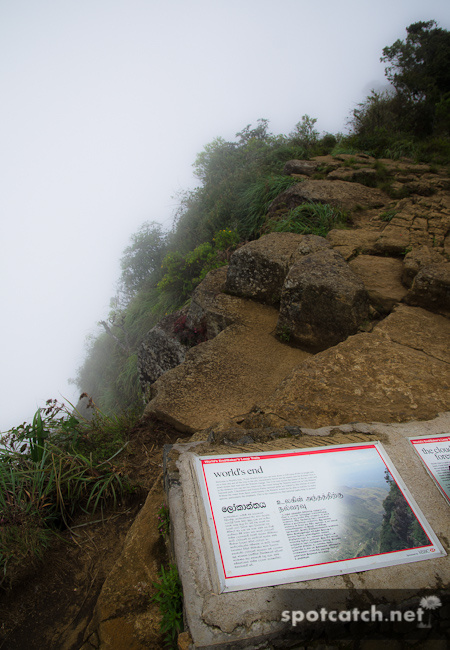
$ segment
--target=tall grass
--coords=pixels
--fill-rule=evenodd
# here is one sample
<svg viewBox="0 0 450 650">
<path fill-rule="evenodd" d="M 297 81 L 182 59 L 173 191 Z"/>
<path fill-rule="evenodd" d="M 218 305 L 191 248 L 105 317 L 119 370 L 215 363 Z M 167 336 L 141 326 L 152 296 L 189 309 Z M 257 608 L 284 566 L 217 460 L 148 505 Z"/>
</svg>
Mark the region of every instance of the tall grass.
<svg viewBox="0 0 450 650">
<path fill-rule="evenodd" d="M 243 239 L 250 238 L 260 234 L 261 227 L 263 226 L 270 204 L 278 195 L 299 181 L 290 176 L 273 175 L 266 177 L 262 177 L 251 184 L 240 194 L 240 201 L 241 215 L 238 229 Z"/>
<path fill-rule="evenodd" d="M 39 444 L 33 441 L 33 429 L 25 424 L 10 431 L 7 439 L 10 448 L 0 449 L 0 586 L 13 582 L 17 573 L 25 563 L 41 557 L 56 531 L 70 527 L 77 514 L 91 514 L 106 507 L 114 508 L 127 492 L 132 490 L 131 483 L 116 465 L 116 458 L 125 445 L 126 426 L 131 427 L 132 420 L 118 417 L 113 419 L 97 414 L 92 423 L 78 421 L 73 416 L 54 418 L 56 408 L 53 403 L 53 409 L 39 410 L 34 422 L 40 423 L 40 430 L 46 433 Z"/>
<path fill-rule="evenodd" d="M 346 213 L 328 204 L 312 203 L 305 203 L 292 209 L 280 218 L 273 218 L 267 222 L 267 230 L 270 232 L 291 232 L 301 234 L 311 234 L 326 237 L 329 231 L 335 228 L 344 227 L 347 220 Z"/>
</svg>

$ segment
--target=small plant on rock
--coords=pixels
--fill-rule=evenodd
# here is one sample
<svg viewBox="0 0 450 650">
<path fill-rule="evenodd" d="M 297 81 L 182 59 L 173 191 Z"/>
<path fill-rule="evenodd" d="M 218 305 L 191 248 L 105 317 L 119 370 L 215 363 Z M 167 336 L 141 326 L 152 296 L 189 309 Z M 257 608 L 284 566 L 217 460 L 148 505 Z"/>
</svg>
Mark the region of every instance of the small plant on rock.
<svg viewBox="0 0 450 650">
<path fill-rule="evenodd" d="M 379 216 L 380 219 L 385 222 L 389 222 L 396 216 L 397 212 L 397 210 L 392 209 L 382 212 Z"/>
<path fill-rule="evenodd" d="M 158 530 L 161 537 L 165 539 L 169 536 L 170 530 L 170 517 L 169 510 L 168 506 L 164 503 L 162 503 L 158 512 Z"/>
<path fill-rule="evenodd" d="M 285 343 L 289 343 L 291 339 L 291 332 L 290 328 L 286 325 L 283 325 L 278 333 L 278 336 L 279 340 Z"/>
<path fill-rule="evenodd" d="M 158 581 L 153 583 L 156 593 L 151 598 L 152 601 L 158 604 L 162 617 L 160 629 L 164 637 L 166 647 L 171 648 L 176 648 L 178 634 L 183 630 L 183 619 L 182 604 L 183 600 L 181 583 L 176 566 L 172 563 L 166 571 L 162 565 L 161 570 L 158 576 Z"/>
</svg>

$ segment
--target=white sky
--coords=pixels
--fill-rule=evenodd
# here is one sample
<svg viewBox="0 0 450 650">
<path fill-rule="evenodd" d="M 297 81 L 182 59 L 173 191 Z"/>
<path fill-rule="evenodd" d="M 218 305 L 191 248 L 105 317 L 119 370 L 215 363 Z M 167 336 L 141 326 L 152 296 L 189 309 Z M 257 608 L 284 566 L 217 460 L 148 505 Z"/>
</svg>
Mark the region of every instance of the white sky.
<svg viewBox="0 0 450 650">
<path fill-rule="evenodd" d="M 176 205 L 175 192 L 196 185 L 191 169 L 197 153 L 217 135 L 232 140 L 237 131 L 266 117 L 273 133 L 289 133 L 305 113 L 318 119 L 318 131 L 343 132 L 350 112 L 371 90 L 384 84 L 384 65 L 379 61 L 383 47 L 406 37 L 405 27 L 416 21 L 435 19 L 444 29 L 450 29 L 450 5 L 444 0 L 249 0 L 0 0 L 0 186 L 0 432 L 27 420 L 49 398 L 77 400 L 78 390 L 66 383 L 83 361 L 85 336 L 98 331 L 96 323 L 107 315 L 120 271 L 119 259 L 131 236 L 145 220 L 156 220 L 169 228 Z"/>
</svg>

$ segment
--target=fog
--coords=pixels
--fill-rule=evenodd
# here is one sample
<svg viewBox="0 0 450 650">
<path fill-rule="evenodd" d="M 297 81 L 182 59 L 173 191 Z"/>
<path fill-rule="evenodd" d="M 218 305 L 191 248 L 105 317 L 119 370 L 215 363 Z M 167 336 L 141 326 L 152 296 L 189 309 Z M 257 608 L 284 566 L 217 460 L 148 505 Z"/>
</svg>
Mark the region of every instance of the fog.
<svg viewBox="0 0 450 650">
<path fill-rule="evenodd" d="M 345 132 L 350 111 L 374 89 L 385 85 L 382 48 L 406 36 L 405 27 L 415 21 L 436 19 L 442 28 L 450 29 L 448 0 L 379 0 L 375 2 L 352 0 L 313 2 L 302 0 L 92 0 L 83 3 L 76 0 L 0 0 L 0 143 L 1 192 L 0 197 L 0 230 L 2 249 L 0 260 L 0 432 L 27 420 L 48 398 L 77 401 L 78 389 L 67 383 L 83 360 L 86 337 L 100 331 L 96 323 L 107 316 L 120 272 L 120 257 L 131 236 L 145 220 L 156 220 L 169 229 L 177 203 L 177 192 L 196 186 L 191 167 L 197 153 L 217 135 L 230 140 L 248 124 L 256 125 L 258 118 L 268 119 L 273 133 L 289 133 L 305 113 L 316 119 L 319 132 Z"/>
</svg>

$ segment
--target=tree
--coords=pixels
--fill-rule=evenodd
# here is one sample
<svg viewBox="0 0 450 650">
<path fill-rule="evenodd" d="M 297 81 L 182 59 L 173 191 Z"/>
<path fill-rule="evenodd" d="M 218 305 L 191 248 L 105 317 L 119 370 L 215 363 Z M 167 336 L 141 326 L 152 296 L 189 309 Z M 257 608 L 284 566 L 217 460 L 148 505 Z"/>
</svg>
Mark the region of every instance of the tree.
<svg viewBox="0 0 450 650">
<path fill-rule="evenodd" d="M 289 136 L 290 140 L 295 144 L 304 148 L 307 153 L 311 149 L 317 144 L 319 137 L 319 132 L 314 127 L 317 121 L 317 118 L 312 118 L 308 115 L 303 115 L 301 122 L 297 123 L 293 132 Z"/>
<path fill-rule="evenodd" d="M 450 90 L 450 32 L 438 27 L 434 20 L 426 22 L 418 22 L 410 25 L 406 30 L 408 35 L 405 42 L 398 39 L 393 45 L 384 48 L 381 60 L 390 64 L 385 71 L 387 78 L 398 91 L 407 94 L 414 101 L 432 100 L 436 104 L 445 93 Z"/>
<path fill-rule="evenodd" d="M 417 22 L 406 28 L 407 36 L 405 41 L 397 40 L 390 46 L 383 48 L 383 55 L 381 61 L 388 63 L 385 72 L 387 78 L 399 94 L 403 95 L 410 104 L 410 110 L 413 115 L 416 128 L 419 132 L 431 131 L 431 126 L 439 126 L 434 124 L 436 106 L 444 99 L 444 95 L 450 91 L 450 32 L 438 27 L 436 21 L 432 20 L 427 22 Z"/>
<path fill-rule="evenodd" d="M 262 118 L 257 119 L 258 126 L 252 129 L 250 123 L 240 132 L 236 133 L 236 137 L 239 138 L 238 145 L 243 147 L 253 140 L 254 141 L 268 142 L 272 139 L 272 134 L 268 130 L 269 124 L 269 120 Z"/>
<path fill-rule="evenodd" d="M 167 234 L 163 230 L 161 225 L 155 222 L 145 222 L 131 238 L 131 244 L 125 249 L 121 262 L 122 273 L 119 282 L 119 291 L 123 294 L 124 302 L 128 302 L 133 295 L 151 278 L 155 287 L 161 276 L 161 267 L 162 261 L 167 251 Z"/>
</svg>

